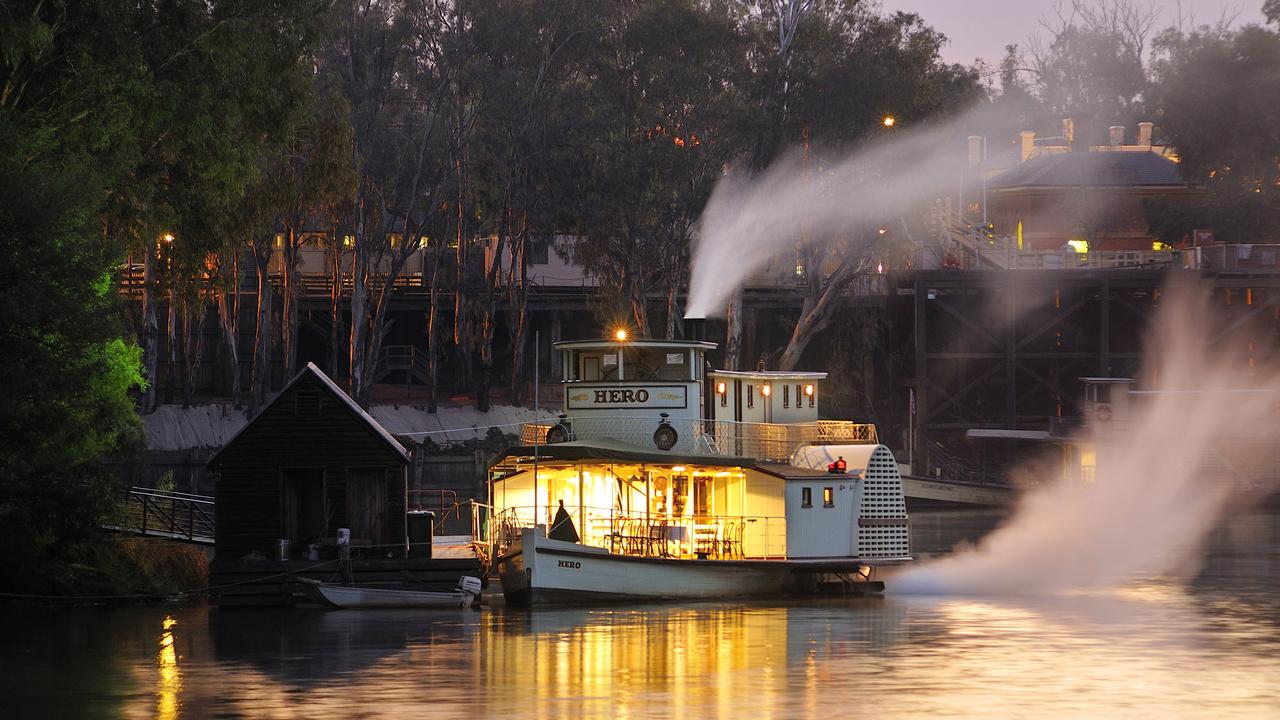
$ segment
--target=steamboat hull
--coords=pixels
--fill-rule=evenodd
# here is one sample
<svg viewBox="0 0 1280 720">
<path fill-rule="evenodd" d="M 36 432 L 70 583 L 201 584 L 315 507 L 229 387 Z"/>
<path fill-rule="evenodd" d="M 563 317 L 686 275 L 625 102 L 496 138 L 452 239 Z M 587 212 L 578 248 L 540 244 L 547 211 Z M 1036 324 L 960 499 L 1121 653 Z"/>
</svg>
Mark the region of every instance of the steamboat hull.
<svg viewBox="0 0 1280 720">
<path fill-rule="evenodd" d="M 823 587 L 830 587 L 832 579 L 844 578 L 835 585 L 843 592 L 874 593 L 883 591 L 883 583 L 864 579 L 850 581 L 863 565 L 857 558 L 841 558 L 790 560 L 714 560 L 643 557 L 615 554 L 601 548 L 548 539 L 538 529 L 525 528 L 520 538 L 497 559 L 497 569 L 506 602 L 513 605 L 574 604 L 781 597 L 817 594 Z"/>
</svg>

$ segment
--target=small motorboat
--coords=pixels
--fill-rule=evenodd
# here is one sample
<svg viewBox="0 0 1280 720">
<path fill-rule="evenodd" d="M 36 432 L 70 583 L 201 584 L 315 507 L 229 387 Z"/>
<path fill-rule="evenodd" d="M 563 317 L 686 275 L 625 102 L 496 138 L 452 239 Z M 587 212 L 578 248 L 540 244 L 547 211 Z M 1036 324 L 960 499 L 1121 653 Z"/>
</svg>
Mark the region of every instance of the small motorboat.
<svg viewBox="0 0 1280 720">
<path fill-rule="evenodd" d="M 303 578 L 298 578 L 317 601 L 330 606 L 343 609 L 370 608 L 463 608 L 475 605 L 481 593 L 481 582 L 479 578 L 463 576 L 453 591 L 447 592 L 334 584 Z"/>
</svg>

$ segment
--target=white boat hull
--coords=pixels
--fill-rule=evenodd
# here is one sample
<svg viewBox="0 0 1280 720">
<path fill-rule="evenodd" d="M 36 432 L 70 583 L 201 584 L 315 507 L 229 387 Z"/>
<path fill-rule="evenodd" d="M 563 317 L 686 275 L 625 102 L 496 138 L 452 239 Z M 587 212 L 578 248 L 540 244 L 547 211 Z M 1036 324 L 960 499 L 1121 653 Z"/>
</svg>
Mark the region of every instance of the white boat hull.
<svg viewBox="0 0 1280 720">
<path fill-rule="evenodd" d="M 852 558 L 793 560 L 703 560 L 639 557 L 614 554 L 602 548 L 548 539 L 539 528 L 524 528 L 519 541 L 499 558 L 498 569 L 505 598 L 509 604 L 530 604 L 592 602 L 623 600 L 709 599 L 792 595 L 812 587 L 824 571 L 844 573 L 856 572 L 860 561 Z M 865 583 L 861 589 L 868 591 L 882 590 L 880 583 Z"/>
<path fill-rule="evenodd" d="M 987 486 L 923 477 L 901 475 L 903 492 L 908 501 L 917 500 L 968 505 L 993 506 L 997 507 L 1010 505 L 1017 499 L 1017 489 L 1010 487 Z"/>
<path fill-rule="evenodd" d="M 374 588 L 312 583 L 310 586 L 319 597 L 332 606 L 345 609 L 358 608 L 459 608 L 469 606 L 473 600 L 473 594 L 462 592 L 437 592 Z"/>
</svg>

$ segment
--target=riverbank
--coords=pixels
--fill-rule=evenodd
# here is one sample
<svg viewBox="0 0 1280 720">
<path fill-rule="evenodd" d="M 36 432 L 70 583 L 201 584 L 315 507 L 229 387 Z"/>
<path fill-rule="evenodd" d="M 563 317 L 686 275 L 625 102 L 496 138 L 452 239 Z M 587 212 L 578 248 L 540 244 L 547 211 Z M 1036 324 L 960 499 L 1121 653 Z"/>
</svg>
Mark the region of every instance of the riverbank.
<svg viewBox="0 0 1280 720">
<path fill-rule="evenodd" d="M 0 571 L 0 600 L 12 603 L 44 605 L 131 603 L 161 600 L 197 591 L 193 596 L 203 600 L 208 577 L 208 551 L 198 546 L 161 539 L 129 537 L 105 532 L 76 542 L 62 544 L 42 558 L 26 557 L 6 565 L 6 569 Z"/>
</svg>

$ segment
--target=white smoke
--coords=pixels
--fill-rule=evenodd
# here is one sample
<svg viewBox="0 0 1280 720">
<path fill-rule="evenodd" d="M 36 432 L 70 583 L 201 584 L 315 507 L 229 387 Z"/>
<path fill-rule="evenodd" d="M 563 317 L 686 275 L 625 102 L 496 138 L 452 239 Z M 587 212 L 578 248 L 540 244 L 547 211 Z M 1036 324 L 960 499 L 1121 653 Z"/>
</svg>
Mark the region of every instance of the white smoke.
<svg viewBox="0 0 1280 720">
<path fill-rule="evenodd" d="M 1227 474 L 1267 465 L 1276 418 L 1277 376 L 1244 366 L 1210 339 L 1222 328 L 1191 282 L 1178 284 L 1163 300 L 1145 354 L 1151 360 L 1141 377 L 1159 377 L 1160 392 L 1134 394 L 1127 418 L 1115 417 L 1105 428 L 1087 427 L 1076 440 L 1097 442 L 1097 481 L 1087 485 L 1077 479 L 1041 478 L 1042 485 L 1027 494 L 1008 523 L 983 539 L 977 546 L 900 572 L 887 583 L 891 592 L 909 594 L 1037 594 L 1117 587 L 1140 576 L 1166 574 L 1186 577 L 1198 567 L 1203 542 L 1220 517 L 1234 485 Z"/>
<path fill-rule="evenodd" d="M 862 224 L 888 222 L 903 214 L 918 215 L 921 202 L 956 192 L 963 180 L 967 159 L 964 137 L 996 125 L 986 116 L 989 106 L 963 113 L 941 125 L 911 130 L 893 129 L 828 168 L 815 159 L 807 171 L 797 155 L 791 155 L 749 179 L 732 175 L 719 182 L 700 217 L 692 262 L 687 317 L 697 318 L 723 315 L 732 294 L 774 258 L 793 249 L 803 230 L 819 242 L 843 235 Z M 858 243 L 872 240 L 852 237 L 855 253 Z"/>
</svg>

